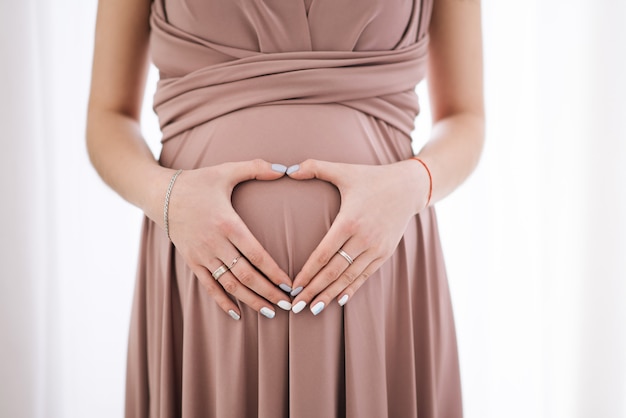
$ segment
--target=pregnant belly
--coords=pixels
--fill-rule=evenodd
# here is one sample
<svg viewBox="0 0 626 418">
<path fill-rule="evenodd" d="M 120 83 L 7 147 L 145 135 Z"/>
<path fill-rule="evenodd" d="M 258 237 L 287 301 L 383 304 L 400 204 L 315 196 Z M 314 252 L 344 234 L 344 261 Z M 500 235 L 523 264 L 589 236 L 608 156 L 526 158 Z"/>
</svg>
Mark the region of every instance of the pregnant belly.
<svg viewBox="0 0 626 418">
<path fill-rule="evenodd" d="M 164 144 L 161 160 L 164 165 L 184 169 L 204 167 L 231 161 L 244 161 L 257 158 L 289 166 L 309 158 L 346 163 L 375 164 L 387 163 L 410 155 L 410 142 L 403 138 L 390 137 L 389 132 L 380 131 L 378 125 L 366 115 L 341 105 L 274 105 L 255 107 L 234 112 L 195 128 Z M 286 272 L 293 278 L 330 227 L 340 207 L 340 194 L 332 184 L 319 180 L 298 181 L 285 177 L 274 181 L 247 181 L 236 187 L 232 195 L 233 206 L 254 235 Z"/>
</svg>

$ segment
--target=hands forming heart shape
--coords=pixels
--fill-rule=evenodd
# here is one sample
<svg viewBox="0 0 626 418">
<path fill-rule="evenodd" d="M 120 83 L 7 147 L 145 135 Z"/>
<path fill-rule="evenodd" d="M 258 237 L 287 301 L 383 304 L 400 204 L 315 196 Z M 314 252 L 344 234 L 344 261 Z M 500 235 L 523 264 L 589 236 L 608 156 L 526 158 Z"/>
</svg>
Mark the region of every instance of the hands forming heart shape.
<svg viewBox="0 0 626 418">
<path fill-rule="evenodd" d="M 169 204 L 169 230 L 171 239 L 186 262 L 208 292 L 225 312 L 238 321 L 242 315 L 228 293 L 268 318 L 275 317 L 274 305 L 297 314 L 309 305 L 313 314 L 317 315 L 336 298 L 342 307 L 365 282 L 393 253 L 402 237 L 410 219 L 427 205 L 430 182 L 425 166 L 407 160 L 385 165 L 360 165 L 311 160 L 289 167 L 260 160 L 253 160 L 185 171 L 176 179 L 175 198 Z M 286 175 L 296 180 L 319 179 L 333 184 L 339 190 L 341 197 L 340 209 L 329 230 L 292 281 L 252 234 L 232 206 L 231 197 L 235 185 L 248 180 L 275 180 Z M 207 208 L 211 208 L 212 217 L 205 216 Z M 181 202 L 195 202 L 191 206 Z"/>
</svg>

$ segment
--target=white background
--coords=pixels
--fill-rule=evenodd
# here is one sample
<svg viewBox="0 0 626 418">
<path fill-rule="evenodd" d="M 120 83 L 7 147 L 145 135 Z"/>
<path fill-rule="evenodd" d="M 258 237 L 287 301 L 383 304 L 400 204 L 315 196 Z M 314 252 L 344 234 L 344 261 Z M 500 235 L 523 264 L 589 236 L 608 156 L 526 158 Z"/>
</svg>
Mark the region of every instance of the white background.
<svg viewBox="0 0 626 418">
<path fill-rule="evenodd" d="M 466 417 L 626 418 L 626 174 L 626 1 L 541 0 L 537 1 L 487 0 L 483 2 L 487 120 L 487 143 L 479 168 L 461 188 L 437 205 L 458 330 Z M 95 1 L 0 0 L 0 344 L 0 417 L 114 417 L 122 415 L 127 330 L 135 272 L 141 214 L 105 187 L 89 164 L 83 142 L 95 18 Z M 150 106 L 155 79 L 153 71 L 146 96 L 145 135 L 157 152 L 159 133 Z M 429 116 L 426 108 L 414 133 L 417 150 L 428 133 Z M 423 106 L 427 105 L 424 86 L 420 86 Z"/>
</svg>

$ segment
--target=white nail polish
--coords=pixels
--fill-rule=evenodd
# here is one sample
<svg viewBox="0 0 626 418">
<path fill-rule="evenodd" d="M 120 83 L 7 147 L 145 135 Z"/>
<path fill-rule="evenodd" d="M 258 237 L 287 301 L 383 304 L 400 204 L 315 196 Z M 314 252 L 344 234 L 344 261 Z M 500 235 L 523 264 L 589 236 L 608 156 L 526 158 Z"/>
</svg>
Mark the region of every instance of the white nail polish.
<svg viewBox="0 0 626 418">
<path fill-rule="evenodd" d="M 292 311 L 297 314 L 298 313 L 302 311 L 305 307 L 306 306 L 306 302 L 304 301 L 299 301 L 294 307 L 293 305 Z"/>
<path fill-rule="evenodd" d="M 266 307 L 263 307 L 260 311 L 261 314 L 270 319 L 274 318 L 275 314 L 276 313 L 272 310 Z"/>
<path fill-rule="evenodd" d="M 299 170 L 300 166 L 297 164 L 295 165 L 293 165 L 286 169 L 286 174 L 289 175 L 290 175 L 295 172 Z"/>
<path fill-rule="evenodd" d="M 291 304 L 290 302 L 286 301 L 282 300 L 284 301 L 279 301 L 277 304 L 280 308 L 287 311 L 291 310 L 292 305 Z"/>
<path fill-rule="evenodd" d="M 347 302 L 349 297 L 347 294 L 340 298 L 338 302 L 340 306 L 344 306 Z"/>
<path fill-rule="evenodd" d="M 324 308 L 325 306 L 324 302 L 319 302 L 311 308 L 311 310 L 314 315 L 318 315 Z"/>
<path fill-rule="evenodd" d="M 303 288 L 304 287 L 300 286 L 298 287 L 291 292 L 291 296 L 295 296 L 294 297 L 298 295 L 303 289 Z"/>
<path fill-rule="evenodd" d="M 287 167 L 281 164 L 272 164 L 271 166 L 272 170 L 283 174 L 287 171 Z"/>
<path fill-rule="evenodd" d="M 279 288 L 283 290 L 283 291 L 288 293 L 292 291 L 292 288 L 289 286 L 285 284 L 281 284 L 280 283 Z"/>
<path fill-rule="evenodd" d="M 240 315 L 239 315 L 233 310 L 229 310 L 228 313 L 232 319 L 237 320 L 241 319 L 240 318 Z"/>
</svg>

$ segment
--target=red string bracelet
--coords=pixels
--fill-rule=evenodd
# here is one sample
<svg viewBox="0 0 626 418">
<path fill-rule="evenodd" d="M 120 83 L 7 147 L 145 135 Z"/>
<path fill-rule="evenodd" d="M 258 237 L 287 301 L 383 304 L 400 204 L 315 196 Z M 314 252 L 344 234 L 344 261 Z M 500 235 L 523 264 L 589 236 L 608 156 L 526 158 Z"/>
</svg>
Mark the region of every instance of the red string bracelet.
<svg viewBox="0 0 626 418">
<path fill-rule="evenodd" d="M 427 165 L 419 158 L 414 156 L 414 157 L 409 158 L 419 162 L 423 165 L 427 172 L 429 177 L 429 190 L 428 199 L 426 205 L 427 208 L 431 200 L 432 194 L 432 188 L 433 184 L 432 177 L 431 173 Z"/>
</svg>

